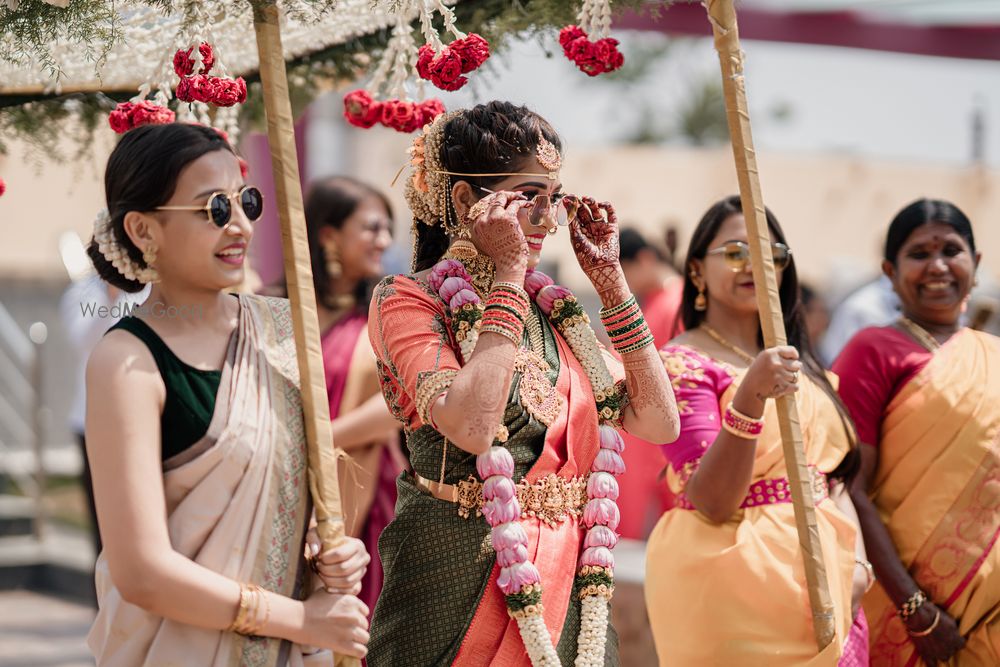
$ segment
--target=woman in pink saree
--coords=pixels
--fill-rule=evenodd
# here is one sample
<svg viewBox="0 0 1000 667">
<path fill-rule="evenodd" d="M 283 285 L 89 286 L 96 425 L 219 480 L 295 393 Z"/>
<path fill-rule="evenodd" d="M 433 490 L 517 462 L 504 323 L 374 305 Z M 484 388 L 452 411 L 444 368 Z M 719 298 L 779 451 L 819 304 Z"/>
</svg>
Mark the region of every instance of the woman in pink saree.
<svg viewBox="0 0 1000 667">
<path fill-rule="evenodd" d="M 314 592 L 304 558 L 310 510 L 304 428 L 290 312 L 287 300 L 228 293 L 244 279 L 243 260 L 263 203 L 259 190 L 246 184 L 233 148 L 214 130 L 193 124 L 144 126 L 126 133 L 110 157 L 105 178 L 108 210 L 98 217 L 88 252 L 101 278 L 130 293 L 153 282 L 149 298 L 100 341 L 88 361 L 86 435 L 104 548 L 97 565 L 98 614 L 88 640 L 99 666 L 174 665 L 304 666 L 330 660 L 329 653 L 310 646 L 361 657 L 367 652 L 367 608 L 356 596 L 369 557 L 358 539 L 323 554 L 310 544 L 314 568 L 327 589 Z"/>
<path fill-rule="evenodd" d="M 352 460 L 341 468 L 341 497 L 349 535 L 360 538 L 373 558 L 362 582 L 361 598 L 372 610 L 381 589 L 383 573 L 377 550 L 377 539 L 393 517 L 396 498 L 396 476 L 403 470 L 405 461 L 398 447 L 398 423 L 388 410 L 380 390 L 375 358 L 367 334 L 368 310 L 374 280 L 382 277 L 382 256 L 392 239 L 392 212 L 388 201 L 381 193 L 362 183 L 346 177 L 332 177 L 312 184 L 306 199 L 305 208 L 319 318 L 334 443 L 350 454 Z"/>
</svg>

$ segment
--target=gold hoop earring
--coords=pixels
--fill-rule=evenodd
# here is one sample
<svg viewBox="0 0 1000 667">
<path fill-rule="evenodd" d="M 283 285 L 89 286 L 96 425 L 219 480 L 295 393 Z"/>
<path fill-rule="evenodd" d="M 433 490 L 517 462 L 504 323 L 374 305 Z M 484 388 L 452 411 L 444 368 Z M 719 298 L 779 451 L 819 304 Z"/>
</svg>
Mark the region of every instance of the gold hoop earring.
<svg viewBox="0 0 1000 667">
<path fill-rule="evenodd" d="M 343 270 L 342 264 L 339 259 L 337 251 L 335 246 L 330 246 L 323 249 L 326 258 L 325 265 L 328 276 L 333 279 L 337 279 L 341 277 Z"/>
</svg>

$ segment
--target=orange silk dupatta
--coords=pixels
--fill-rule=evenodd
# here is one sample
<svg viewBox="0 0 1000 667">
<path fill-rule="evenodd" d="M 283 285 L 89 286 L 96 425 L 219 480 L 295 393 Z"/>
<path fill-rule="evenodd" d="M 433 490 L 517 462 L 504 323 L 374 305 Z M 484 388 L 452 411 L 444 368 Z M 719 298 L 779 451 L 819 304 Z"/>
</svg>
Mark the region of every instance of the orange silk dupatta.
<svg viewBox="0 0 1000 667">
<path fill-rule="evenodd" d="M 939 349 L 931 361 L 892 399 L 883 418 L 873 498 L 893 539 L 901 559 L 919 585 L 936 604 L 956 618 L 968 644 L 949 665 L 1000 665 L 1000 562 L 997 542 L 1000 526 L 1000 341 L 989 335 L 964 329 Z M 872 665 L 910 667 L 919 664 L 919 657 L 887 594 L 877 584 L 864 599 L 865 610 L 871 623 Z"/>
</svg>

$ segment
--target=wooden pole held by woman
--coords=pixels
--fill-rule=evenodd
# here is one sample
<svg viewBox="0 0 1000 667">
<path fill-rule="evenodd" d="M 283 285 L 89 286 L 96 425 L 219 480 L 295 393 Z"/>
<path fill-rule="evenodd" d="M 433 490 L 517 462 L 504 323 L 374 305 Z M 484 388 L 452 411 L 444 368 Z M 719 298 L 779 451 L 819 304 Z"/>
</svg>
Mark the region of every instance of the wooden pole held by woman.
<svg viewBox="0 0 1000 667">
<path fill-rule="evenodd" d="M 739 40 L 734 0 L 706 0 L 706 5 L 721 65 L 728 122 L 737 170 L 739 187 L 751 251 L 753 276 L 765 348 L 786 345 L 787 341 L 773 260 L 770 250 L 771 242 L 760 186 L 743 74 L 743 58 Z M 794 394 L 776 399 L 779 421 L 799 540 L 801 546 L 817 644 L 821 652 L 835 639 L 835 618 L 816 520 L 812 478 L 805 457 Z"/>
<path fill-rule="evenodd" d="M 284 263 L 296 343 L 308 453 L 309 483 L 323 551 L 335 547 L 345 536 L 337 474 L 338 457 L 333 445 L 316 305 L 295 142 L 293 119 L 288 91 L 286 67 L 281 40 L 278 9 L 273 0 L 254 2 L 254 22 L 260 62 L 260 73 L 264 94 L 267 128 L 282 236 Z M 334 663 L 343 667 L 359 667 L 360 661 L 354 658 L 337 656 Z"/>
</svg>

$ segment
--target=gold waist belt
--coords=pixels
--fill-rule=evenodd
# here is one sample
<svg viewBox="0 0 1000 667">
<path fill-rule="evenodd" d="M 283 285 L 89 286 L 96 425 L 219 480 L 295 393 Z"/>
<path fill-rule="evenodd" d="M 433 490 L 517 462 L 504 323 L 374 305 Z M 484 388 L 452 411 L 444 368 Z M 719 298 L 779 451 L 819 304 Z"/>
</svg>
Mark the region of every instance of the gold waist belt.
<svg viewBox="0 0 1000 667">
<path fill-rule="evenodd" d="M 537 518 L 550 526 L 560 523 L 568 516 L 580 517 L 587 502 L 587 486 L 589 475 L 564 478 L 551 474 L 531 485 L 525 478 L 515 485 L 516 493 L 522 512 L 522 518 Z M 478 518 L 483 504 L 482 482 L 471 476 L 455 485 L 432 481 L 414 473 L 414 485 L 422 491 L 440 500 L 456 503 L 460 517 L 468 518 L 473 511 Z"/>
</svg>

